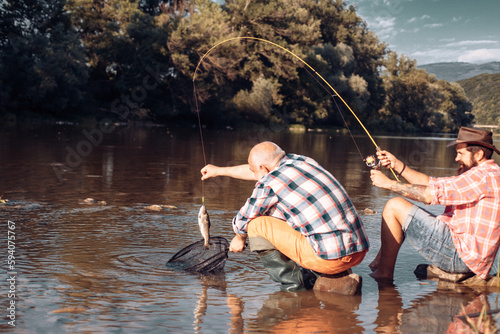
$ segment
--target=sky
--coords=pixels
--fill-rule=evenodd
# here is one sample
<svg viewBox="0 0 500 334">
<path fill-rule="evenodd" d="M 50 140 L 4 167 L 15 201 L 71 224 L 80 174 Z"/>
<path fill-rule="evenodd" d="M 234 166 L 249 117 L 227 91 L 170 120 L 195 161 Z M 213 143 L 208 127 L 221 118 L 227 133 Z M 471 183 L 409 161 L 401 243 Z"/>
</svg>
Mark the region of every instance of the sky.
<svg viewBox="0 0 500 334">
<path fill-rule="evenodd" d="M 353 0 L 348 0 L 348 4 L 356 5 L 356 12 L 368 25 L 368 29 L 376 34 L 381 42 L 385 42 L 390 50 L 417 60 L 417 65 L 441 62 L 466 62 L 478 64 L 493 61 L 500 61 L 500 0 Z"/>
</svg>

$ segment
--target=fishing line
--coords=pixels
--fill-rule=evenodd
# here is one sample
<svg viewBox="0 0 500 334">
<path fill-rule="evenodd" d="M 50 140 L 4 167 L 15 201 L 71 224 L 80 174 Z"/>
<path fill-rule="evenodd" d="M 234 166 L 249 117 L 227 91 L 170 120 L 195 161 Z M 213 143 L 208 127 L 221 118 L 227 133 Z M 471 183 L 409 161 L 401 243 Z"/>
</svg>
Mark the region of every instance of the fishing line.
<svg viewBox="0 0 500 334">
<path fill-rule="evenodd" d="M 345 125 L 349 133 L 358 152 L 362 160 L 364 161 L 366 160 L 360 150 L 347 122 L 345 119 L 340 107 L 339 107 L 335 98 L 337 95 L 332 94 L 328 92 L 328 91 L 324 85 L 306 68 L 305 67 L 306 72 L 325 90 L 329 93 Z"/>
<path fill-rule="evenodd" d="M 195 79 L 196 81 L 196 75 L 200 66 L 204 60 L 214 49 L 223 44 L 237 40 L 253 40 L 267 43 L 279 48 L 294 57 L 305 65 L 307 69 L 311 70 L 316 76 L 322 80 L 331 91 L 328 91 L 324 85 L 320 84 L 332 97 L 343 119 L 345 124 L 347 124 L 335 100 L 335 96 L 339 98 L 355 118 L 368 136 L 371 141 L 374 145 L 377 151 L 380 151 L 379 147 L 367 129 L 355 113 L 347 103 L 329 83 L 311 66 L 308 63 L 291 51 L 275 43 L 265 39 L 254 37 L 243 36 L 239 37 L 235 37 L 224 40 L 214 45 L 202 56 L 197 65 L 193 75 L 193 83 L 195 98 L 195 105 L 198 116 L 198 120 L 200 125 L 200 135 L 202 136 L 200 116 L 197 99 Z M 392 168 L 390 169 L 397 181 L 400 181 Z M 359 149 L 351 133 L 351 136 L 359 152 Z M 205 150 L 203 146 L 203 152 L 206 166 Z M 202 197 L 203 195 L 203 185 L 202 187 Z M 319 82 L 314 75 L 313 77 Z M 361 156 L 363 160 L 365 160 L 362 155 Z M 201 200 L 205 200 L 203 196 Z M 202 140 L 202 147 L 203 145 L 203 138 Z"/>
<path fill-rule="evenodd" d="M 206 166 L 207 162 L 205 150 L 203 137 L 202 128 L 200 116 L 197 99 L 196 87 L 193 80 L 193 90 L 195 103 L 195 107 L 197 112 L 198 123 L 199 127 L 202 150 L 202 151 L 204 162 L 204 166 Z M 202 180 L 202 191 L 201 189 L 202 195 L 202 205 L 204 205 L 204 183 Z"/>
</svg>

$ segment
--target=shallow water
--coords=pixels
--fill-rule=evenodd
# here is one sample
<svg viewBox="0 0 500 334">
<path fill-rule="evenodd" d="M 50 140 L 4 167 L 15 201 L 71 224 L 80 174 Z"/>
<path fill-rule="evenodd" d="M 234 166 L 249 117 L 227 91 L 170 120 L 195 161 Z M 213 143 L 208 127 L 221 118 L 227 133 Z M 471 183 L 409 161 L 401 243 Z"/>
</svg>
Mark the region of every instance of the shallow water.
<svg viewBox="0 0 500 334">
<path fill-rule="evenodd" d="M 379 247 L 380 211 L 393 194 L 370 186 L 369 173 L 350 137 L 336 133 L 308 133 L 296 134 L 261 131 L 253 134 L 228 131 L 203 131 L 207 163 L 222 165 L 245 163 L 250 147 L 261 140 L 274 140 L 286 151 L 311 156 L 334 174 L 346 188 L 361 215 L 371 242 L 371 249 L 366 258 L 354 271 L 363 277 L 362 296 L 349 297 L 313 292 L 285 293 L 270 279 L 255 255 L 249 252 L 229 255 L 224 272 L 216 275 L 198 275 L 170 269 L 165 264 L 177 251 L 201 238 L 196 219 L 201 202 L 202 188 L 199 171 L 204 163 L 199 131 L 176 131 L 161 127 L 129 128 L 125 127 L 105 128 L 98 132 L 67 125 L 4 129 L 0 134 L 0 195 L 9 202 L 0 207 L 2 239 L 7 239 L 9 222 L 15 235 L 15 263 L 13 269 L 7 266 L 8 249 L 5 242 L 2 254 L 2 310 L 9 306 L 7 279 L 15 275 L 15 328 L 9 325 L 8 313 L 1 317 L 0 330 L 4 332 L 33 333 L 87 332 L 92 333 L 304 333 L 308 332 L 347 333 L 397 332 L 406 333 L 428 333 L 457 332 L 462 323 L 456 316 L 464 305 L 470 313 L 479 311 L 484 302 L 497 309 L 496 293 L 437 286 L 437 282 L 416 280 L 412 270 L 424 260 L 405 244 L 399 254 L 394 284 L 379 284 L 369 276 L 369 264 Z M 380 146 L 391 151 L 412 166 L 434 176 L 454 175 L 453 150 L 446 147 L 446 137 L 374 137 Z M 203 190 L 212 223 L 211 235 L 232 239 L 230 221 L 252 190 L 254 183 L 220 178 L 204 181 Z M 363 156 L 374 153 L 374 146 L 366 136 L 360 135 L 355 138 Z M 165 205 L 161 211 L 148 210 L 149 205 Z M 375 214 L 364 214 L 364 208 L 375 210 Z M 96 203 L 85 203 L 85 198 L 94 198 Z M 430 207 L 438 214 L 442 208 Z"/>
</svg>

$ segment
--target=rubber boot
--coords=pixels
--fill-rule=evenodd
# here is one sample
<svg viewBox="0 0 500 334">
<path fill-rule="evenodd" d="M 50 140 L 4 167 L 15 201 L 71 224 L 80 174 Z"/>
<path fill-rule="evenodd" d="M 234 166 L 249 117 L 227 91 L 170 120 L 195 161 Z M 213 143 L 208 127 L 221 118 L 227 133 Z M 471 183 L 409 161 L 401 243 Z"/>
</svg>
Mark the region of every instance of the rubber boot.
<svg viewBox="0 0 500 334">
<path fill-rule="evenodd" d="M 302 273 L 303 277 L 304 285 L 307 290 L 312 289 L 313 289 L 317 279 L 319 278 L 321 274 L 312 270 L 303 268 L 301 268 Z"/>
<path fill-rule="evenodd" d="M 276 249 L 273 244 L 263 237 L 257 236 L 259 237 L 250 237 L 249 240 L 250 250 L 256 252 L 259 256 L 264 267 L 274 281 L 281 283 L 281 291 L 296 291 L 308 289 L 312 289 L 316 280 L 319 275 L 310 270 L 302 268 Z"/>
<path fill-rule="evenodd" d="M 306 287 L 304 283 L 303 276 L 300 266 L 277 250 L 271 250 L 269 251 L 264 251 L 258 252 L 261 261 L 264 267 L 272 279 L 276 282 L 281 283 L 280 289 L 283 291 L 297 291 L 306 290 Z"/>
</svg>

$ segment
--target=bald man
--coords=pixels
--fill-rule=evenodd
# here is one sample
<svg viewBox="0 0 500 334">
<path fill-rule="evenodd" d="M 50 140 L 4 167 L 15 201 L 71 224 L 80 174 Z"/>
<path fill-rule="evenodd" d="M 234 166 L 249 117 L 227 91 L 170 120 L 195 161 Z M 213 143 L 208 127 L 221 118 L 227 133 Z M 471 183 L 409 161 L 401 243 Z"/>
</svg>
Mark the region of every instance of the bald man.
<svg viewBox="0 0 500 334">
<path fill-rule="evenodd" d="M 266 270 L 274 281 L 281 283 L 281 290 L 294 291 L 312 288 L 318 275 L 323 274 L 337 274 L 345 271 L 360 263 L 368 250 L 369 244 L 363 225 L 350 198 L 340 183 L 326 170 L 311 158 L 294 154 L 286 154 L 277 144 L 270 142 L 262 142 L 253 147 L 248 158 L 248 164 L 228 167 L 209 165 L 202 168 L 202 180 L 218 176 L 228 176 L 239 179 L 257 181 L 253 193 L 232 221 L 233 229 L 236 234 L 230 245 L 230 252 L 241 252 L 245 250 L 245 244 L 248 237 L 251 251 L 257 252 Z"/>
</svg>

